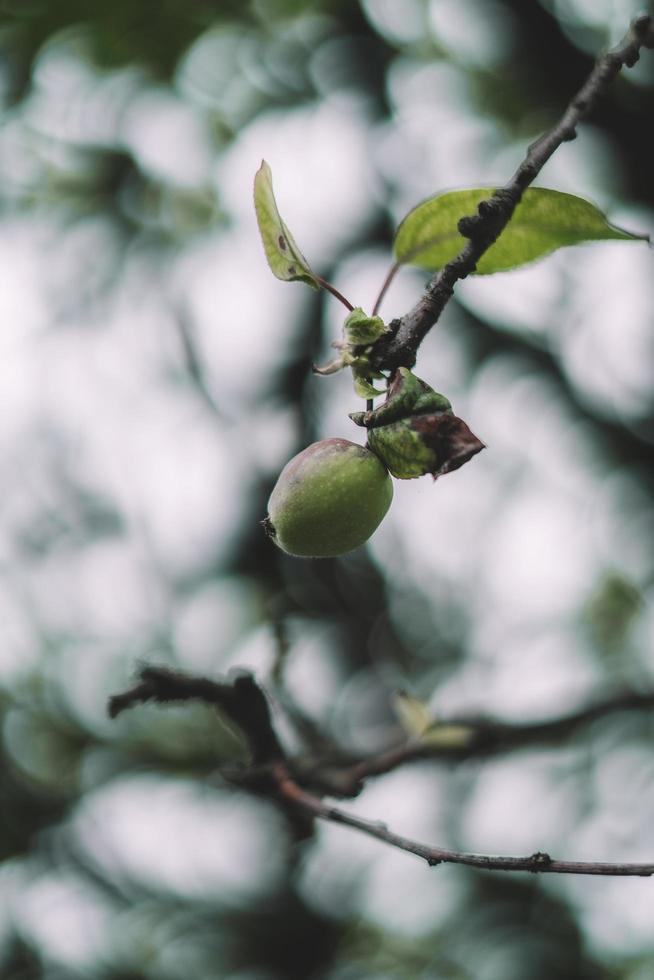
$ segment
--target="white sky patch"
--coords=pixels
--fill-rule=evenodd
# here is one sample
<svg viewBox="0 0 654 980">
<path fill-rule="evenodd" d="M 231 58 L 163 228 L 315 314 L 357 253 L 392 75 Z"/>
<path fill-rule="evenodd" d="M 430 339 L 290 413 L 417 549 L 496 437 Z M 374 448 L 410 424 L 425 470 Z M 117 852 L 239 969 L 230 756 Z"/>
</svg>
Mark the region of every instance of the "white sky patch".
<svg viewBox="0 0 654 980">
<path fill-rule="evenodd" d="M 43 380 L 37 396 L 44 412 L 50 411 L 50 424 L 58 423 L 74 447 L 77 465 L 84 463 L 84 471 L 93 475 L 93 483 L 118 504 L 135 533 L 142 533 L 164 563 L 185 568 L 201 561 L 210 551 L 214 554 L 221 540 L 227 545 L 239 510 L 235 482 L 240 482 L 240 461 L 232 457 L 228 440 L 190 390 L 174 398 L 164 384 L 152 385 L 153 364 L 142 336 L 158 329 L 164 346 L 170 328 L 165 322 L 138 318 L 116 322 L 116 331 L 51 337 L 59 356 L 58 371 L 47 372 L 49 350 L 43 352 Z"/>
<path fill-rule="evenodd" d="M 133 878 L 147 886 L 194 899 L 223 899 L 227 904 L 255 899 L 273 885 L 282 868 L 284 828 L 281 820 L 272 806 L 238 794 L 221 794 L 188 780 L 132 775 L 115 780 L 85 798 L 74 815 L 71 829 L 90 858 L 98 864 L 104 873 L 120 882 Z"/>
<path fill-rule="evenodd" d="M 569 787 L 559 774 L 551 771 L 552 755 L 544 753 L 506 759 L 486 761 L 475 782 L 461 822 L 461 846 L 474 852 L 525 855 L 539 850 L 553 853 L 561 857 L 582 859 L 578 851 L 562 854 L 561 848 L 576 820 L 576 813 L 570 802 Z"/>
<path fill-rule="evenodd" d="M 300 619 L 293 624 L 292 638 L 285 673 L 285 684 L 292 697 L 323 724 L 327 724 L 333 708 L 334 701 L 338 696 L 344 681 L 337 652 L 339 639 L 337 630 Z"/>
<path fill-rule="evenodd" d="M 504 609 L 513 622 L 546 621 L 573 614 L 587 595 L 588 583 L 592 581 L 596 560 L 583 514 L 575 501 L 553 496 L 546 487 L 528 483 L 522 493 L 514 492 L 509 503 L 495 519 L 485 538 L 478 559 L 481 571 L 479 584 L 488 607 Z"/>
<path fill-rule="evenodd" d="M 29 883 L 16 902 L 15 917 L 19 929 L 30 943 L 37 944 L 44 959 L 53 961 L 74 970 L 94 972 L 97 962 L 109 953 L 110 932 L 114 911 L 110 904 L 94 889 L 72 873 L 58 872 L 44 874 Z"/>
<path fill-rule="evenodd" d="M 616 147 L 602 131 L 590 124 L 584 123 L 577 140 L 563 144 L 551 158 L 534 182 L 533 186 L 549 188 L 580 196 L 594 204 L 611 216 L 611 212 L 616 205 L 622 190 L 622 158 Z M 504 140 L 493 160 L 494 171 L 503 175 L 499 183 L 503 184 L 508 180 L 525 156 L 529 138 L 515 141 Z M 543 118 L 539 116 L 533 122 L 532 140 L 540 135 L 543 128 Z M 528 118 L 524 125 L 531 123 Z"/>
<path fill-rule="evenodd" d="M 284 283 L 274 277 L 267 266 L 262 246 L 253 229 L 233 228 L 226 236 L 215 239 L 203 250 L 194 254 L 191 262 L 182 262 L 179 275 L 196 328 L 197 341 L 207 378 L 219 404 L 224 406 L 229 417 L 256 404 L 260 390 L 266 388 L 274 371 L 285 364 L 297 330 L 297 319 L 304 303 L 310 300 L 307 287 L 299 283 Z"/>
<path fill-rule="evenodd" d="M 593 880 L 572 876 L 569 880 L 559 885 L 571 899 L 591 951 L 602 957 L 632 957 L 635 949 L 646 960 L 642 973 L 637 969 L 631 976 L 636 980 L 648 980 L 648 975 L 651 971 L 651 957 L 654 950 L 652 929 L 651 878 L 603 878 L 601 890 Z M 602 860 L 613 859 L 619 861 L 621 857 L 602 848 L 606 841 L 596 839 L 589 843 L 590 860 L 594 859 L 595 854 L 600 853 Z M 633 851 L 623 855 L 625 861 L 632 860 L 648 863 L 651 859 L 651 850 L 643 848 L 634 856 Z M 595 848 L 590 850 L 591 842 Z"/>
<path fill-rule="evenodd" d="M 43 223 L 29 215 L 11 218 L 5 217 L 0 228 L 0 315 L 3 325 L 0 335 L 0 352 L 5 365 L 8 356 L 18 355 L 32 343 L 35 333 L 47 323 L 48 312 L 39 289 L 33 287 L 41 281 L 42 264 L 38 246 L 47 231 Z M 11 387 L 18 388 L 22 372 L 8 372 L 3 384 L 3 394 L 13 375 L 19 374 Z M 14 413 L 3 411 L 2 415 L 5 425 L 7 416 L 12 417 Z"/>
<path fill-rule="evenodd" d="M 387 75 L 389 98 L 394 108 L 394 117 L 376 130 L 374 155 L 379 169 L 392 188 L 391 207 L 398 224 L 410 210 L 424 199 L 447 190 L 469 186 L 493 186 L 494 182 L 502 183 L 502 171 L 495 166 L 495 156 L 503 144 L 502 135 L 495 121 L 474 114 L 471 109 L 471 99 L 465 72 L 443 61 L 417 66 L 413 60 L 396 58 Z"/>
<path fill-rule="evenodd" d="M 654 510 L 643 488 L 631 474 L 616 471 L 608 474 L 596 488 L 592 498 L 590 514 L 594 537 L 601 552 L 604 563 L 609 567 L 620 569 L 625 576 L 632 577 L 638 582 L 644 583 L 651 579 L 654 568 L 654 552 L 652 548 L 654 521 Z"/>
<path fill-rule="evenodd" d="M 570 257 L 570 250 L 566 249 L 559 253 L 513 271 L 486 276 L 472 276 L 457 285 L 457 297 L 464 306 L 483 319 L 488 320 L 502 329 L 525 333 L 533 333 L 547 336 L 560 311 L 560 306 L 564 299 L 561 269 Z"/>
<path fill-rule="evenodd" d="M 455 912 L 458 904 L 465 896 L 466 888 L 462 875 L 451 868 L 439 867 L 438 874 L 423 861 L 396 850 L 390 849 L 374 862 L 366 879 L 367 886 L 362 903 L 362 913 L 380 928 L 410 936 L 428 934 L 448 921 Z M 424 843 L 439 844 L 432 831 Z"/>
<path fill-rule="evenodd" d="M 643 609 L 642 614 L 639 618 L 634 633 L 634 645 L 644 678 L 648 679 L 650 684 L 654 685 L 654 589 L 650 588 L 643 597 Z M 649 535 L 651 540 L 654 535 Z"/>
<path fill-rule="evenodd" d="M 142 549 L 135 542 L 120 538 L 98 540 L 78 549 L 55 550 L 31 569 L 26 590 L 39 610 L 43 625 L 55 634 L 76 634 L 80 637 L 98 637 L 124 642 L 154 628 L 165 612 L 166 595 L 161 583 L 153 574 L 153 566 Z"/>
<path fill-rule="evenodd" d="M 596 663 L 588 653 L 579 635 L 566 627 L 515 628 L 502 609 L 478 616 L 470 637 L 471 661 L 462 667 L 461 676 L 456 676 L 438 692 L 439 703 L 447 705 L 450 712 L 472 710 L 473 705 L 482 713 L 493 713 L 500 717 L 524 723 L 574 710 L 578 705 L 592 701 L 600 678 Z"/>
<path fill-rule="evenodd" d="M 397 929 L 410 935 L 428 931 L 448 916 L 461 893 L 455 882 L 451 880 L 452 890 L 448 897 L 447 887 L 425 862 L 383 845 L 378 847 L 365 882 L 364 912 L 383 928 Z M 362 794 L 347 807 L 358 815 L 371 820 L 381 820 L 397 833 L 413 839 L 436 844 L 447 840 L 444 800 L 447 796 L 447 777 L 434 771 L 433 767 L 427 766 L 398 771 L 369 782 Z M 415 804 L 416 798 L 422 802 L 418 808 Z"/>
<path fill-rule="evenodd" d="M 211 672 L 218 668 L 222 671 L 224 658 L 258 620 L 258 607 L 257 596 L 248 580 L 231 577 L 208 582 L 181 601 L 174 617 L 174 633 L 175 643 L 184 669 L 201 673 Z"/>
<path fill-rule="evenodd" d="M 473 0 L 431 0 L 428 6 L 428 17 L 434 40 L 445 48 L 455 60 L 479 69 L 490 69 L 510 55 L 514 39 L 513 22 L 506 4 Z"/>
<path fill-rule="evenodd" d="M 222 674 L 227 673 L 232 669 L 244 669 L 253 673 L 262 680 L 264 686 L 272 668 L 277 652 L 276 641 L 271 627 L 268 623 L 263 623 L 247 632 L 229 651 L 223 652 L 217 666 Z"/>
<path fill-rule="evenodd" d="M 29 674 L 37 665 L 39 657 L 38 644 L 35 637 L 29 604 L 24 603 L 20 589 L 12 587 L 12 583 L 3 581 L 0 590 L 0 684 L 10 686 L 20 677 Z"/>
<path fill-rule="evenodd" d="M 208 125 L 203 115 L 191 105 L 165 89 L 142 91 L 132 100 L 122 123 L 121 134 L 127 148 L 135 157 L 145 171 L 156 177 L 184 187 L 194 187 L 208 182 L 212 168 L 214 151 L 210 141 Z"/>
<path fill-rule="evenodd" d="M 651 815 L 654 802 L 654 771 L 650 752 L 642 745 L 625 743 L 622 747 L 609 743 L 610 751 L 597 753 L 594 786 L 594 808 L 584 821 L 576 826 L 569 842 L 570 851 L 581 859 L 623 862 L 651 862 Z M 603 878 L 601 890 L 589 880 L 571 876 L 559 885 L 573 904 L 592 947 L 603 956 L 630 956 L 636 948 L 645 955 L 654 951 L 651 926 L 652 918 L 651 879 L 627 878 Z"/>
<path fill-rule="evenodd" d="M 87 39 L 83 27 L 73 26 L 50 39 L 38 53 L 32 75 L 34 86 L 28 98 L 25 110 L 26 120 L 41 134 L 54 140 L 108 146 L 118 142 L 122 115 L 132 99 L 136 97 L 143 83 L 143 75 L 133 67 L 114 71 L 100 71 L 93 65 L 89 56 Z"/>
<path fill-rule="evenodd" d="M 231 126 L 238 129 L 244 121 L 259 106 L 260 95 L 252 84 L 251 71 L 261 59 L 262 49 L 252 35 L 238 26 L 222 25 L 204 32 L 197 38 L 182 57 L 176 71 L 176 84 L 183 95 L 204 108 L 217 113 Z M 267 79 L 265 75 L 261 81 L 264 86 Z"/>
<path fill-rule="evenodd" d="M 425 5 L 423 0 L 406 0 L 400 5 L 394 0 L 363 0 L 362 5 L 366 16 L 378 32 L 384 36 L 393 44 L 408 44 L 421 41 L 424 35 L 426 27 Z"/>
<path fill-rule="evenodd" d="M 638 0 L 547 0 L 546 6 L 558 18 L 562 28 L 580 48 L 594 55 L 597 49 L 598 33 L 607 47 L 618 42 L 625 32 L 625 25 L 629 24 L 633 17 L 642 12 L 643 8 Z"/>
<path fill-rule="evenodd" d="M 381 926 L 415 936 L 434 928 L 449 915 L 461 894 L 462 882 L 453 875 L 435 875 L 425 862 L 394 850 L 371 838 L 346 828 L 320 823 L 319 838 L 305 864 L 301 886 L 304 899 L 328 915 L 346 915 L 354 909 Z M 447 840 L 440 816 L 442 809 L 441 802 L 447 793 L 447 780 L 428 767 L 394 772 L 369 783 L 360 797 L 346 804 L 348 811 L 371 820 L 383 820 L 394 831 L 426 842 L 442 843 Z M 414 805 L 417 798 L 421 800 L 420 808 Z"/>
<path fill-rule="evenodd" d="M 570 300 L 565 309 L 557 334 L 562 363 L 576 387 L 604 414 L 633 417 L 646 414 L 652 405 L 652 379 L 654 368 L 654 344 L 651 327 L 654 311 L 654 256 L 644 243 L 608 242 L 578 254 L 569 281 Z"/>
</svg>

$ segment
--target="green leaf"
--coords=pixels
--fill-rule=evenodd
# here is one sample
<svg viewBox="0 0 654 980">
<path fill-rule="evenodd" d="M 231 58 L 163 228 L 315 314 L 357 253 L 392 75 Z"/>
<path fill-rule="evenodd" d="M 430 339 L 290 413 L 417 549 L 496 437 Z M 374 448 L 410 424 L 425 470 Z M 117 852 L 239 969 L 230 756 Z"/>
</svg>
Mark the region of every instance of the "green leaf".
<svg viewBox="0 0 654 980">
<path fill-rule="evenodd" d="M 588 241 L 613 239 L 622 240 L 647 240 L 648 236 L 635 235 L 610 224 L 600 210 L 591 203 L 573 195 L 543 188 L 528 188 L 510 221 L 498 239 L 480 259 L 476 271 L 480 275 L 512 269 L 544 256 L 561 247 Z M 493 194 L 489 187 L 450 192 L 436 196 L 420 204 L 408 214 L 397 230 L 393 250 L 398 263 L 415 265 L 434 271 L 444 266 L 460 252 L 467 240 L 458 232 L 457 225 L 461 217 L 475 214 L 479 203 Z"/>
<path fill-rule="evenodd" d="M 263 160 L 260 169 L 256 172 L 254 183 L 254 201 L 257 220 L 266 256 L 270 269 L 277 278 L 286 281 L 303 281 L 314 288 L 319 289 L 319 282 L 298 247 L 279 213 L 273 192 L 271 168 Z"/>
</svg>

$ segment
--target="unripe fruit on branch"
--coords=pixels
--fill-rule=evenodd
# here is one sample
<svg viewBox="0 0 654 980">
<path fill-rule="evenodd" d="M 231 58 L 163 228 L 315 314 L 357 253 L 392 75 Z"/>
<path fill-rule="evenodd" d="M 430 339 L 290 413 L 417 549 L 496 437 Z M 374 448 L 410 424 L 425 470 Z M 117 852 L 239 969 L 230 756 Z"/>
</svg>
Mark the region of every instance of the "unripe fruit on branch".
<svg viewBox="0 0 654 980">
<path fill-rule="evenodd" d="M 346 553 L 362 545 L 374 532 L 387 512 L 393 497 L 392 482 L 385 467 L 371 451 L 346 439 L 332 438 L 312 444 L 288 462 L 281 473 L 268 503 L 269 515 L 263 523 L 267 532 L 281 549 L 291 555 L 305 557 L 331 557 Z"/>
</svg>

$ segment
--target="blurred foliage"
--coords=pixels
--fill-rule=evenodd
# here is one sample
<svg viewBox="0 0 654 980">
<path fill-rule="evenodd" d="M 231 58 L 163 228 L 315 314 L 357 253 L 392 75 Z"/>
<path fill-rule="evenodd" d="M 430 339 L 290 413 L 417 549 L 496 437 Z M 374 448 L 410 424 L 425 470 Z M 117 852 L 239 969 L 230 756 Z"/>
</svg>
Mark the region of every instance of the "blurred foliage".
<svg viewBox="0 0 654 980">
<path fill-rule="evenodd" d="M 644 980 L 654 972 L 650 882 L 557 882 L 430 869 L 335 827 L 299 844 L 273 806 L 236 790 L 219 772 L 244 762 L 239 737 L 207 710 L 143 708 L 112 725 L 104 705 L 143 658 L 219 675 L 240 664 L 252 667 L 273 696 L 282 735 L 297 750 L 379 751 L 402 737 L 392 707 L 394 689 L 406 687 L 433 706 L 436 718 L 485 711 L 524 720 L 572 709 L 614 689 L 651 687 L 654 509 L 652 347 L 637 325 L 651 326 L 651 260 L 586 251 L 553 267 L 556 289 L 536 279 L 497 287 L 505 300 L 527 289 L 518 329 L 493 293 L 478 301 L 464 289 L 421 353 L 437 387 L 469 407 L 492 458 L 465 481 L 396 501 L 386 538 L 342 560 L 299 563 L 276 552 L 258 526 L 280 466 L 352 407 L 343 391 L 310 376 L 332 338 L 331 301 L 267 279 L 250 203 L 252 176 L 270 145 L 298 167 L 278 199 L 300 237 L 321 274 L 358 287 L 380 251 L 389 259 L 392 228 L 411 205 L 453 182 L 451 166 L 510 174 L 527 142 L 556 117 L 591 65 L 591 53 L 626 27 L 608 4 L 509 2 L 230 0 L 4 0 L 0 4 L 0 166 L 3 356 L 0 714 L 0 974 L 14 980 L 214 980 L 402 978 L 457 980 Z M 567 858 L 651 859 L 651 723 L 636 717 L 609 719 L 557 751 L 450 768 L 423 764 L 371 783 L 362 812 L 447 847 L 545 848 Z M 619 80 L 565 158 L 580 192 L 608 208 L 624 204 L 634 230 L 646 230 L 653 208 L 650 137 L 652 57 Z M 597 326 L 610 302 L 617 335 Z M 418 277 L 406 286 L 407 307 L 423 285 Z M 323 211 L 301 188 L 323 189 Z"/>
</svg>

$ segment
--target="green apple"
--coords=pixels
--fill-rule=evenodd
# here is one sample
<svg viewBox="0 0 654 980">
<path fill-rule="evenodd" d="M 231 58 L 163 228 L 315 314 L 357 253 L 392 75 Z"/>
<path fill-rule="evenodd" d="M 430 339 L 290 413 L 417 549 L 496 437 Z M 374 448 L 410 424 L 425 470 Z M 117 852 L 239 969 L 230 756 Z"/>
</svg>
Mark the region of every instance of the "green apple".
<svg viewBox="0 0 654 980">
<path fill-rule="evenodd" d="M 304 557 L 331 557 L 346 553 L 362 545 L 375 531 L 390 507 L 393 494 L 392 482 L 385 467 L 376 455 L 366 448 L 343 439 L 333 438 L 312 444 L 289 461 L 281 472 L 268 503 L 268 516 L 263 523 L 266 530 L 280 548 L 288 554 Z"/>
</svg>

